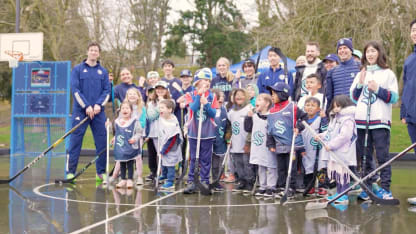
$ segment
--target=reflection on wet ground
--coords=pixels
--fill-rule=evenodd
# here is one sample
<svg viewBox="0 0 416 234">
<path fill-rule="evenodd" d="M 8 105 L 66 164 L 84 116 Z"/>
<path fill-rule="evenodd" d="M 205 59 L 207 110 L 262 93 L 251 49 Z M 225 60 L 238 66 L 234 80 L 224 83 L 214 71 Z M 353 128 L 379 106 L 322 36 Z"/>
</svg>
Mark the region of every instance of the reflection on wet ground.
<svg viewBox="0 0 416 234">
<path fill-rule="evenodd" d="M 53 184 L 18 183 L 13 186 L 0 185 L 1 206 L 0 233 L 67 233 L 77 231 L 85 231 L 93 233 L 309 233 L 413 233 L 416 228 L 416 213 L 409 210 L 413 208 L 406 203 L 406 197 L 416 196 L 416 185 L 414 181 L 416 177 L 415 163 L 395 163 L 393 175 L 393 195 L 401 200 L 400 206 L 394 207 L 382 206 L 357 201 L 356 196 L 350 196 L 350 204 L 346 206 L 330 206 L 326 209 L 309 211 L 305 211 L 306 200 L 299 195 L 286 206 L 280 206 L 278 200 L 266 200 L 231 192 L 215 193 L 211 196 L 193 195 L 183 195 L 180 187 L 174 193 L 160 193 L 156 195 L 149 186 L 139 187 L 133 190 L 119 189 L 96 184 L 91 177 L 78 180 L 76 184 L 57 185 Z M 227 190 L 231 190 L 233 185 L 227 184 Z M 316 198 L 306 198 L 312 200 Z"/>
</svg>

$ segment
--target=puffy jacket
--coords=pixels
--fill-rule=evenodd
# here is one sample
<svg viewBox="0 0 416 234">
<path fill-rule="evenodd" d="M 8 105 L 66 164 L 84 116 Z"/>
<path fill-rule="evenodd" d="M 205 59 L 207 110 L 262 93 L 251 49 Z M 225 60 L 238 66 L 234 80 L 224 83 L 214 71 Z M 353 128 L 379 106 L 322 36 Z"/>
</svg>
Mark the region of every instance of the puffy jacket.
<svg viewBox="0 0 416 234">
<path fill-rule="evenodd" d="M 406 122 L 416 123 L 416 104 L 415 100 L 416 96 L 416 46 L 415 44 L 413 53 L 405 60 L 403 72 L 403 85 L 402 102 L 400 112 L 400 119 L 406 118 Z"/>
</svg>

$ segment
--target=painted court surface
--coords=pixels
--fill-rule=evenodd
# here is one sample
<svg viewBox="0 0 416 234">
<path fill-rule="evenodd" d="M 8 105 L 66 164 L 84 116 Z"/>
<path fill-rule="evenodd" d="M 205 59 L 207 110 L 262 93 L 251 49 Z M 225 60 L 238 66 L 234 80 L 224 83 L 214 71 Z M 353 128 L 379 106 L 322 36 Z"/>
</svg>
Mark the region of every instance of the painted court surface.
<svg viewBox="0 0 416 234">
<path fill-rule="evenodd" d="M 90 168 L 74 185 L 53 185 L 54 178 L 49 179 L 51 184 L 35 182 L 30 177 L 35 178 L 38 171 L 30 169 L 25 173 L 24 180 L 8 185 L 0 185 L 0 233 L 167 233 L 327 233 L 416 233 L 416 208 L 407 204 L 406 200 L 407 196 L 416 196 L 416 162 L 398 162 L 393 165 L 393 195 L 401 201 L 400 206 L 392 207 L 376 205 L 357 201 L 356 196 L 350 196 L 350 205 L 346 207 L 336 207 L 330 206 L 326 209 L 305 212 L 306 200 L 299 194 L 285 206 L 281 206 L 278 200 L 266 200 L 231 192 L 232 184 L 225 185 L 228 191 L 210 196 L 195 195 L 182 195 L 182 186 L 174 192 L 155 194 L 149 185 L 131 190 L 108 188 L 96 184 L 93 177 L 95 168 Z M 6 163 L 8 158 L 1 157 L 0 163 Z M 315 200 L 313 196 L 307 200 Z"/>
</svg>

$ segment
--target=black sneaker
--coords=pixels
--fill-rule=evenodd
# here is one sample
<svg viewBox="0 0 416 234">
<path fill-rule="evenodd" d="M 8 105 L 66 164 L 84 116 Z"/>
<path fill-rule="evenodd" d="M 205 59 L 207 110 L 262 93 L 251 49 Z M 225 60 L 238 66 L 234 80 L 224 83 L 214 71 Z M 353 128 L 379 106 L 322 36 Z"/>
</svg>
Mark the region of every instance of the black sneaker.
<svg viewBox="0 0 416 234">
<path fill-rule="evenodd" d="M 190 182 L 187 183 L 187 186 L 183 193 L 186 194 L 192 194 L 196 192 L 196 188 L 194 183 L 190 181 Z"/>
<path fill-rule="evenodd" d="M 223 186 L 219 183 L 216 183 L 214 186 L 213 190 L 216 192 L 220 192 L 224 191 L 224 190 Z"/>
<path fill-rule="evenodd" d="M 246 193 L 251 193 L 251 192 L 253 189 L 253 185 L 252 184 L 248 184 L 244 187 L 243 192 Z"/>
<path fill-rule="evenodd" d="M 237 187 L 232 189 L 232 192 L 243 192 L 245 188 L 246 187 L 244 183 L 240 183 Z"/>
<path fill-rule="evenodd" d="M 267 198 L 271 198 L 274 197 L 274 191 L 270 189 L 267 189 L 264 195 L 265 199 L 267 196 Z"/>
<path fill-rule="evenodd" d="M 266 192 L 266 190 L 259 189 L 259 191 L 258 189 L 255 193 L 255 196 L 264 196 L 264 195 Z"/>
<path fill-rule="evenodd" d="M 149 175 L 145 177 L 145 181 L 153 181 L 153 180 L 155 176 L 153 174 L 149 174 Z"/>
</svg>

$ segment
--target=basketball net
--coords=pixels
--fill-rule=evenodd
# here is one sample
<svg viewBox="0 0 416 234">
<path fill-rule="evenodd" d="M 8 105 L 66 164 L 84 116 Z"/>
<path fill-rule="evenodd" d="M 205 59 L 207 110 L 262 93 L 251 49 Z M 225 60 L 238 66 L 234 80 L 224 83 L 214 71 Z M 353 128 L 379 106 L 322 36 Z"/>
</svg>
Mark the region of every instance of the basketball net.
<svg viewBox="0 0 416 234">
<path fill-rule="evenodd" d="M 9 60 L 8 60 L 10 69 L 11 68 L 16 68 L 18 66 L 18 62 L 21 61 L 23 61 L 24 57 L 22 52 L 18 51 L 11 51 L 7 50 L 3 52 L 9 56 Z"/>
</svg>

